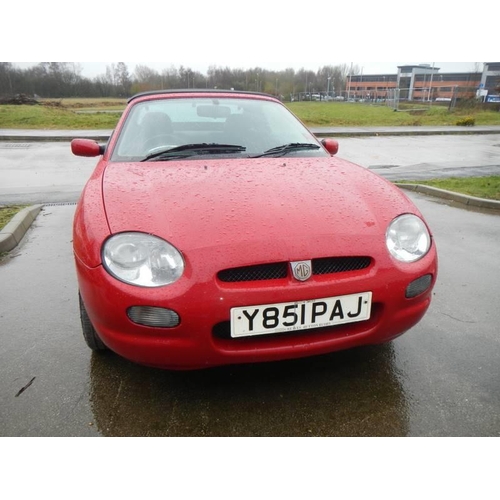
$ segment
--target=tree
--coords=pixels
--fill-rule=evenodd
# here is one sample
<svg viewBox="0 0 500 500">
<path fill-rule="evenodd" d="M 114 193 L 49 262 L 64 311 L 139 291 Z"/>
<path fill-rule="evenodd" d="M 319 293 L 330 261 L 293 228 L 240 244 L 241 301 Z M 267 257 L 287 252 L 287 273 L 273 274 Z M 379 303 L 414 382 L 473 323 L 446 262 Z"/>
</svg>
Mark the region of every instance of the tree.
<svg viewBox="0 0 500 500">
<path fill-rule="evenodd" d="M 12 82 L 12 74 L 14 70 L 12 63 L 8 62 L 0 62 L 0 96 L 6 94 L 14 94 Z"/>
<path fill-rule="evenodd" d="M 113 62 L 112 64 L 108 66 L 107 64 L 106 69 L 106 71 L 105 78 L 107 82 L 108 83 L 115 88 L 116 84 L 116 68 Z"/>
<path fill-rule="evenodd" d="M 100 89 L 106 88 L 107 93 L 109 90 L 109 95 L 118 96 L 127 96 L 130 94 L 130 90 L 132 83 L 126 64 L 123 62 L 116 63 L 118 64 L 113 63 L 110 65 L 106 66 L 106 74 L 98 77 Z"/>
<path fill-rule="evenodd" d="M 161 88 L 164 89 L 181 88 L 179 73 L 175 66 L 171 65 L 170 67 L 163 70 L 161 74 Z"/>
<path fill-rule="evenodd" d="M 95 96 L 103 97 L 128 96 L 131 92 L 135 93 L 150 90 L 189 88 L 213 88 L 263 92 L 288 98 L 299 93 L 318 93 L 326 91 L 330 80 L 330 91 L 340 92 L 345 90 L 349 74 L 360 74 L 360 68 L 356 65 L 323 66 L 314 71 L 302 68 L 296 72 L 292 67 L 281 71 L 273 71 L 258 67 L 244 69 L 227 67 L 210 66 L 206 75 L 182 65 L 178 68 L 172 65 L 159 72 L 145 65 L 137 65 L 132 76 L 124 62 L 112 63 L 106 67 L 106 72 L 92 79 L 81 77 L 82 67 L 80 63 L 56 62 L 43 62 L 24 70 L 16 68 L 12 63 L 0 63 L 0 94 L 26 93 L 30 95 L 37 94 L 44 97 Z"/>
<path fill-rule="evenodd" d="M 113 86 L 109 79 L 107 74 L 97 76 L 94 80 L 94 83 L 97 95 L 101 97 L 111 97 L 113 90 Z"/>
<path fill-rule="evenodd" d="M 117 85 L 120 94 L 127 96 L 130 94 L 131 79 L 126 64 L 123 62 L 119 62 L 115 69 L 115 85 Z"/>
<path fill-rule="evenodd" d="M 134 72 L 135 77 L 134 82 L 132 86 L 132 93 L 134 93 L 152 90 L 161 90 L 163 87 L 162 76 L 155 70 L 145 65 L 137 65 Z"/>
</svg>

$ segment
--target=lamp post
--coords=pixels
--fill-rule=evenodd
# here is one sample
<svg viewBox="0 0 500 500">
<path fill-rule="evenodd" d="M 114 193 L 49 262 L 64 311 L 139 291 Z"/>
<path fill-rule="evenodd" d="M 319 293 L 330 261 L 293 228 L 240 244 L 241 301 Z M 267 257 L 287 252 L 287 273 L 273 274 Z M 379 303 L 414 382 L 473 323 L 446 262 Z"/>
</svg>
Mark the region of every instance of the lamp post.
<svg viewBox="0 0 500 500">
<path fill-rule="evenodd" d="M 431 102 L 432 101 L 431 96 L 431 89 L 433 81 L 434 71 L 434 63 L 435 65 L 434 61 L 433 64 L 432 69 L 430 82 L 429 86 L 428 101 L 429 102 Z"/>
<path fill-rule="evenodd" d="M 350 101 L 351 81 L 352 83 L 352 67 L 353 63 L 351 61 L 351 65 L 349 73 L 349 82 L 347 98 L 348 102 Z"/>
<path fill-rule="evenodd" d="M 329 97 L 330 87 L 330 82 L 331 78 L 332 77 L 328 76 L 327 81 L 327 97 Z"/>
</svg>

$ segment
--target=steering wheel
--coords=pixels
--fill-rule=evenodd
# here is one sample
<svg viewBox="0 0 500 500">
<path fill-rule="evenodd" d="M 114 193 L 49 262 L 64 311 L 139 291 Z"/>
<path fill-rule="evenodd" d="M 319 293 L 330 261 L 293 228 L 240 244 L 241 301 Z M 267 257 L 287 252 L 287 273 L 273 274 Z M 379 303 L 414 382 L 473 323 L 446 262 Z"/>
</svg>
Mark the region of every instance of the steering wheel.
<svg viewBox="0 0 500 500">
<path fill-rule="evenodd" d="M 160 146 L 169 144 L 176 145 L 176 140 L 174 136 L 169 134 L 158 134 L 147 139 L 144 144 L 144 147 L 148 152 Z"/>
</svg>

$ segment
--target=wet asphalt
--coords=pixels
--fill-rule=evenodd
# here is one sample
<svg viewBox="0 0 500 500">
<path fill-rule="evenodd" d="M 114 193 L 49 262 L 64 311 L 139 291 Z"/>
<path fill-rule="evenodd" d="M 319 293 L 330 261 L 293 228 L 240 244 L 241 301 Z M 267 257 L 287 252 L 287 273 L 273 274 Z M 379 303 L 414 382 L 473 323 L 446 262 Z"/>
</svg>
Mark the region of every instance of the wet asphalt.
<svg viewBox="0 0 500 500">
<path fill-rule="evenodd" d="M 72 157 L 67 143 L 15 143 L 0 143 L 0 203 L 67 203 L 59 206 L 46 205 L 19 247 L 0 263 L 0 436 L 8 436 L 352 436 L 496 436 L 500 434 L 499 358 L 500 311 L 498 307 L 500 268 L 497 249 L 500 238 L 500 215 L 469 211 L 417 194 L 409 194 L 430 222 L 438 245 L 440 272 L 432 306 L 420 324 L 389 345 L 363 348 L 314 358 L 277 363 L 218 368 L 200 372 L 179 373 L 156 370 L 135 365 L 112 354 L 92 355 L 83 342 L 79 323 L 76 280 L 71 251 L 71 225 L 75 202 L 95 163 L 95 159 Z M 341 138 L 339 156 L 368 167 L 391 180 L 500 173 L 500 135 L 483 136 L 378 138 Z"/>
<path fill-rule="evenodd" d="M 76 280 L 71 249 L 71 226 L 75 205 L 45 206 L 19 247 L 0 263 L 0 436 L 438 436 L 500 436 L 500 263 L 498 247 L 500 240 L 500 216 L 457 208 L 432 198 L 409 193 L 432 227 L 438 248 L 440 268 L 432 305 L 423 320 L 409 332 L 387 345 L 362 348 L 319 357 L 275 363 L 218 368 L 195 372 L 169 372 L 139 366 L 111 354 L 93 354 L 84 344 L 79 323 Z"/>
<path fill-rule="evenodd" d="M 338 137 L 340 147 L 338 157 L 348 160 L 368 168 L 391 180 L 419 180 L 439 177 L 493 175 L 500 175 L 500 134 L 488 134 L 484 135 L 466 135 L 450 136 L 446 135 L 387 137 Z M 82 188 L 96 164 L 96 159 L 76 157 L 71 154 L 69 142 L 5 142 L 0 140 L 0 204 L 73 202 L 77 201 Z"/>
</svg>

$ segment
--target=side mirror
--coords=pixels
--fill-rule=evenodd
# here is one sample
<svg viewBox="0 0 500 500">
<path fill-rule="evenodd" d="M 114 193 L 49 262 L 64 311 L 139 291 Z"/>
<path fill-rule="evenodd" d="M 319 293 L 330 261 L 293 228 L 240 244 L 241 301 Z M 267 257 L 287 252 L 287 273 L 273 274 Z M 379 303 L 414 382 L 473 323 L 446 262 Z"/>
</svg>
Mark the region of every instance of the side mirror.
<svg viewBox="0 0 500 500">
<path fill-rule="evenodd" d="M 71 149 L 73 154 L 77 156 L 88 157 L 94 157 L 102 155 L 104 152 L 105 147 L 100 145 L 96 142 L 92 140 L 88 139 L 73 139 L 71 142 Z"/>
<path fill-rule="evenodd" d="M 322 144 L 329 153 L 333 156 L 337 153 L 339 149 L 339 145 L 337 141 L 332 139 L 323 139 L 321 142 Z"/>
</svg>

